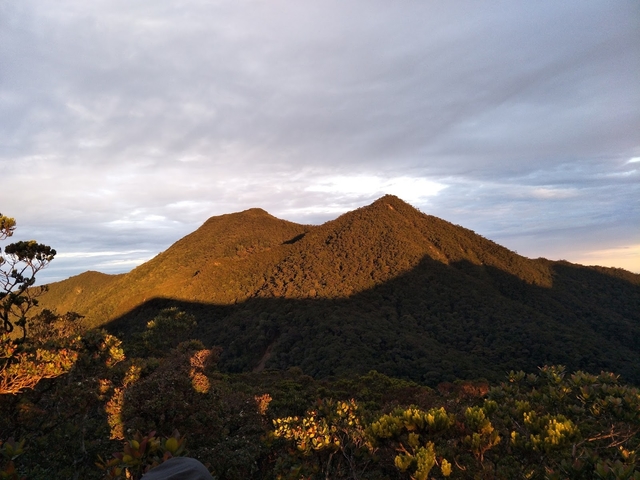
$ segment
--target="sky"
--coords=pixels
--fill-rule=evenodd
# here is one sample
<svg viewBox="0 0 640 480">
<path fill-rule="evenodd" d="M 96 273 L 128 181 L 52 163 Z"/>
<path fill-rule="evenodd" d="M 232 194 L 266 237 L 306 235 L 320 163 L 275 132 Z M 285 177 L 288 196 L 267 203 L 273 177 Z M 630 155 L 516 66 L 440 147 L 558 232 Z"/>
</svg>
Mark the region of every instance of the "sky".
<svg viewBox="0 0 640 480">
<path fill-rule="evenodd" d="M 35 239 L 58 250 L 57 258 L 39 276 L 41 282 L 58 281 L 86 270 L 123 273 L 158 254 L 212 216 L 260 207 L 279 218 L 316 225 L 391 193 L 428 213 L 473 230 L 525 256 L 618 267 L 640 273 L 640 3 L 635 0 L 516 1 L 342 0 L 178 0 L 0 0 L 0 212 L 18 220 L 15 240 Z"/>
</svg>

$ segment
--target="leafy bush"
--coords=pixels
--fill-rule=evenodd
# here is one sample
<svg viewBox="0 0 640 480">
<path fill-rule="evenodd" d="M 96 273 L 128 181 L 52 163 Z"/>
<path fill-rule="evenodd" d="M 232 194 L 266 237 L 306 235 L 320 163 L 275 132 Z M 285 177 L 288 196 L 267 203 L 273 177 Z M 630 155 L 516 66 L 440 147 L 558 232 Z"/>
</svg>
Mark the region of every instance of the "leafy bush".
<svg viewBox="0 0 640 480">
<path fill-rule="evenodd" d="M 162 310 L 151 320 L 146 325 L 146 329 L 142 334 L 142 341 L 147 353 L 152 355 L 165 354 L 169 350 L 174 347 L 182 340 L 186 340 L 188 334 L 197 324 L 193 315 L 188 314 L 176 308 L 168 308 Z"/>
<path fill-rule="evenodd" d="M 127 479 L 138 480 L 147 472 L 170 458 L 185 454 L 186 439 L 181 437 L 176 429 L 171 436 L 160 438 L 155 437 L 155 431 L 143 436 L 137 431 L 131 439 L 124 442 L 123 451 L 115 452 L 111 460 L 103 460 L 100 456 L 97 465 L 106 472 L 103 480 L 116 480 Z"/>
<path fill-rule="evenodd" d="M 20 477 L 17 472 L 15 467 L 14 460 L 23 453 L 24 441 L 16 442 L 11 437 L 4 442 L 0 440 L 0 479 L 5 480 L 19 480 L 25 477 Z"/>
<path fill-rule="evenodd" d="M 372 459 L 373 445 L 367 433 L 357 404 L 354 400 L 342 401 L 324 400 L 317 403 L 316 408 L 309 410 L 303 418 L 296 417 L 278 418 L 273 421 L 275 429 L 272 434 L 272 438 L 276 439 L 280 438 L 293 442 L 298 452 L 296 456 L 299 464 L 292 466 L 281 464 L 276 466 L 276 471 L 281 471 L 287 468 L 289 475 L 297 476 L 320 471 L 328 478 L 359 478 L 367 468 Z"/>
</svg>

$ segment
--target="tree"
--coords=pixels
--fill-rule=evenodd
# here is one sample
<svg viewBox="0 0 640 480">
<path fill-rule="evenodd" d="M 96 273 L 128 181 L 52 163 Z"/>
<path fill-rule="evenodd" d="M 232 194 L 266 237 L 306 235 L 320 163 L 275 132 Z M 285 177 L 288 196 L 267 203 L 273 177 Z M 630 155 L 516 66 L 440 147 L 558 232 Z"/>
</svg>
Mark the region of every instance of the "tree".
<svg viewBox="0 0 640 480">
<path fill-rule="evenodd" d="M 32 307 L 37 305 L 37 297 L 46 291 L 46 287 L 34 287 L 36 273 L 46 267 L 55 256 L 56 251 L 50 247 L 33 241 L 20 241 L 6 246 L 3 253 L 0 248 L 0 394 L 15 394 L 34 387 L 43 378 L 53 378 L 67 372 L 73 366 L 78 354 L 71 349 L 57 345 L 52 348 L 42 348 L 37 343 L 29 344 L 27 340 L 27 313 Z M 16 225 L 15 219 L 0 214 L 0 240 L 5 240 L 13 235 Z M 22 329 L 21 339 L 11 335 L 15 325 Z"/>
<path fill-rule="evenodd" d="M 12 243 L 4 247 L 4 254 L 0 248 L 0 319 L 4 333 L 11 334 L 14 329 L 14 324 L 22 329 L 22 340 L 26 340 L 27 332 L 27 313 L 30 308 L 37 305 L 37 297 L 46 291 L 46 286 L 34 288 L 36 274 L 50 263 L 56 254 L 55 250 L 48 246 L 32 240 Z M 16 227 L 15 219 L 0 214 L 0 241 L 12 236 Z"/>
</svg>

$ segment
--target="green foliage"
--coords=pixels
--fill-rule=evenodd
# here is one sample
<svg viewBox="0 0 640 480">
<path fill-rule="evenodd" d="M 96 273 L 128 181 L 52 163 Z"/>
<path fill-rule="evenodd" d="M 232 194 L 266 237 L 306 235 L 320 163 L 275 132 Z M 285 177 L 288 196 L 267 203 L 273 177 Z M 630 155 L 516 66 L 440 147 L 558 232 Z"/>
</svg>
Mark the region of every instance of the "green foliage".
<svg viewBox="0 0 640 480">
<path fill-rule="evenodd" d="M 500 443 L 501 439 L 498 433 L 494 428 L 487 416 L 487 410 L 482 407 L 475 406 L 473 407 L 468 407 L 465 412 L 465 418 L 467 427 L 471 430 L 472 434 L 465 436 L 465 442 L 470 448 L 472 452 L 479 461 L 483 462 L 485 453 L 490 449 L 494 447 Z M 495 407 L 496 403 L 490 403 L 491 407 Z"/>
<path fill-rule="evenodd" d="M 15 465 L 14 460 L 24 452 L 24 440 L 16 443 L 13 438 L 10 438 L 5 441 L 0 440 L 0 479 L 5 480 L 19 480 L 23 478 L 18 475 Z"/>
<path fill-rule="evenodd" d="M 16 227 L 16 222 L 14 218 L 9 217 L 5 216 L 0 213 L 0 240 L 4 240 L 9 237 L 13 235 Z"/>
<path fill-rule="evenodd" d="M 394 459 L 394 465 L 402 472 L 406 472 L 409 468 L 413 470 L 412 478 L 419 480 L 426 480 L 435 465 L 439 465 L 443 476 L 449 476 L 451 472 L 451 464 L 441 456 L 437 456 L 435 444 L 429 438 L 447 436 L 448 431 L 452 428 L 455 422 L 455 416 L 446 412 L 445 407 L 433 408 L 427 411 L 413 407 L 405 409 L 399 408 L 390 414 L 384 415 L 370 425 L 370 434 L 383 445 L 391 443 L 398 452 Z"/>
<path fill-rule="evenodd" d="M 186 439 L 182 437 L 176 429 L 171 436 L 160 438 L 155 437 L 155 431 L 143 436 L 137 431 L 132 438 L 125 441 L 122 450 L 114 453 L 112 459 L 104 460 L 100 457 L 97 463 L 98 467 L 105 471 L 104 480 L 112 480 L 129 479 L 138 480 L 151 469 L 171 458 L 184 455 L 186 446 Z"/>
<path fill-rule="evenodd" d="M 640 475 L 636 453 L 640 444 L 640 394 L 636 388 L 620 384 L 614 374 L 590 375 L 580 371 L 566 377 L 564 367 L 543 367 L 538 375 L 511 372 L 509 381 L 491 389 L 484 401 L 476 396 L 476 404 L 447 400 L 452 412 L 442 406 L 425 410 L 417 407 L 399 407 L 367 424 L 360 422 L 355 428 L 348 424 L 342 427 L 347 438 L 365 427 L 366 437 L 373 448 L 375 462 L 367 466 L 369 474 L 391 475 L 388 469 L 390 465 L 416 479 L 451 475 L 457 478 L 558 478 L 635 478 Z M 336 427 L 313 410 L 303 417 L 280 418 L 275 421 L 275 435 L 292 441 L 297 449 L 278 461 L 297 475 L 320 476 L 325 470 L 319 453 L 335 450 L 335 445 L 328 439 Z"/>
<path fill-rule="evenodd" d="M 43 379 L 54 378 L 68 372 L 74 364 L 77 357 L 74 347 L 76 332 L 63 330 L 71 321 L 71 317 L 62 319 L 48 310 L 30 321 L 35 330 L 34 334 L 27 338 L 28 321 L 27 314 L 32 307 L 37 306 L 37 297 L 47 290 L 43 287 L 34 287 L 36 273 L 47 266 L 57 253 L 51 248 L 33 241 L 19 241 L 6 246 L 3 253 L 0 248 L 0 320 L 3 324 L 0 328 L 0 395 L 15 394 L 34 387 Z M 12 236 L 15 229 L 15 220 L 0 214 L 0 241 Z M 22 332 L 21 339 L 12 334 L 15 326 L 21 327 Z"/>
<path fill-rule="evenodd" d="M 216 370 L 219 349 L 207 349 L 198 341 L 186 341 L 166 353 L 163 357 L 142 359 L 132 358 L 122 363 L 121 368 L 126 368 L 123 375 L 106 394 L 106 412 L 112 438 L 126 438 L 128 430 L 158 431 L 160 435 L 168 435 L 176 428 L 189 436 L 192 447 L 191 455 L 209 464 L 219 478 L 248 478 L 258 470 L 257 461 L 264 449 L 259 439 L 266 433 L 263 426 L 265 421 L 253 391 L 244 392 L 232 387 Z"/>
<path fill-rule="evenodd" d="M 14 330 L 14 324 L 22 329 L 22 340 L 26 339 L 27 331 L 27 312 L 38 303 L 36 298 L 46 291 L 45 287 L 33 288 L 36 274 L 50 263 L 56 255 L 56 251 L 50 247 L 32 240 L 30 241 L 19 241 L 5 246 L 3 253 L 0 248 L 0 318 L 4 331 L 9 334 Z M 0 215 L 0 241 L 13 235 L 16 220 Z"/>
<path fill-rule="evenodd" d="M 451 384 L 434 391 L 372 373 L 365 376 L 332 381 L 316 380 L 297 370 L 224 376 L 215 370 L 215 355 L 196 341 L 185 342 L 162 358 L 128 358 L 111 365 L 106 346 L 99 355 L 92 354 L 96 341 L 86 342 L 92 350 L 80 350 L 77 364 L 67 377 L 52 380 L 47 389 L 39 387 L 18 396 L 6 396 L 0 403 L 0 430 L 5 437 L 24 438 L 28 447 L 20 457 L 21 472 L 31 479 L 72 478 L 98 479 L 105 475 L 136 475 L 178 450 L 158 439 L 171 437 L 175 428 L 190 438 L 190 455 L 209 465 L 218 479 L 328 478 L 486 478 L 611 479 L 636 478 L 639 474 L 637 453 L 640 442 L 640 393 L 637 388 L 622 384 L 614 374 L 593 375 L 580 372 L 567 375 L 562 367 L 543 367 L 536 375 L 513 371 L 506 381 L 487 390 L 479 384 Z M 385 391 L 383 397 L 376 396 L 366 386 L 368 381 Z M 197 373 L 208 381 L 206 390 L 193 383 Z M 128 432 L 158 430 L 159 434 L 143 437 Z M 125 442 L 110 440 L 116 426 Z M 423 406 L 401 404 L 408 398 L 418 400 Z M 105 338 L 103 334 L 86 332 L 88 337 Z M 99 455 L 101 459 L 102 472 L 94 467 Z M 325 395 L 334 399 L 317 401 Z"/>
<path fill-rule="evenodd" d="M 426 480 L 437 461 L 433 442 L 429 442 L 424 446 L 419 445 L 416 434 L 409 434 L 409 438 L 411 453 L 403 448 L 401 453 L 397 455 L 394 462 L 397 468 L 402 472 L 406 472 L 411 466 L 415 466 L 415 470 L 412 477 L 418 480 Z M 448 473 L 447 462 L 443 473 Z M 441 461 L 446 462 L 446 458 Z"/>
<path fill-rule="evenodd" d="M 435 433 L 448 430 L 454 423 L 454 417 L 446 412 L 445 408 L 441 407 L 431 409 L 425 412 L 417 408 L 397 409 L 391 414 L 384 415 L 377 421 L 373 423 L 371 427 L 374 435 L 379 438 L 389 438 L 398 436 L 403 432 L 410 432 L 417 431 L 423 433 Z"/>
<path fill-rule="evenodd" d="M 0 432 L 9 432 L 15 438 L 25 438 L 27 447 L 22 458 L 23 471 L 31 480 L 57 478 L 100 478 L 92 472 L 96 456 L 112 450 L 116 446 L 111 442 L 106 405 L 114 395 L 115 387 L 121 384 L 127 367 L 119 340 L 103 331 L 89 331 L 82 334 L 80 338 L 72 337 L 74 350 L 77 360 L 65 376 L 38 383 L 34 388 L 18 395 L 0 397 Z M 51 328 L 52 332 L 67 332 L 74 329 L 72 325 Z M 64 321 L 59 318 L 52 322 Z M 49 337 L 48 342 L 55 340 Z"/>
<path fill-rule="evenodd" d="M 315 472 L 320 472 L 327 478 L 360 478 L 371 461 L 374 449 L 370 438 L 366 431 L 357 403 L 353 400 L 343 401 L 324 400 L 317 403 L 316 408 L 308 411 L 304 417 L 292 417 L 273 419 L 274 429 L 272 436 L 275 440 L 280 438 L 293 442 L 299 453 L 291 466 L 288 462 L 280 462 L 276 467 L 276 472 L 288 471 L 296 476 L 305 475 Z"/>
<path fill-rule="evenodd" d="M 621 384 L 616 375 L 604 372 L 596 376 L 580 371 L 567 376 L 563 366 L 542 367 L 538 375 L 510 372 L 509 381 L 489 391 L 489 397 L 501 407 L 494 414 L 495 422 L 509 439 L 509 449 L 525 456 L 534 471 L 547 474 L 551 478 L 580 478 L 585 475 L 600 475 L 612 471 L 613 465 L 620 465 L 634 474 L 637 468 L 635 452 L 640 444 L 640 393 L 637 388 Z M 625 476 L 618 478 L 633 478 Z"/>
<path fill-rule="evenodd" d="M 20 393 L 27 389 L 33 389 L 42 379 L 54 378 L 68 372 L 75 363 L 78 354 L 74 351 L 66 348 L 52 350 L 39 348 L 32 351 L 25 351 L 6 334 L 1 334 L 0 339 L 0 395 Z"/>
<path fill-rule="evenodd" d="M 142 334 L 142 341 L 147 352 L 153 355 L 161 354 L 176 346 L 181 341 L 186 339 L 188 334 L 197 324 L 193 315 L 188 314 L 174 307 L 165 309 L 147 323 L 146 329 Z"/>
<path fill-rule="evenodd" d="M 111 368 L 125 359 L 125 353 L 122 346 L 122 340 L 102 329 L 94 329 L 86 332 L 81 338 L 83 350 L 85 354 L 81 359 L 86 365 L 104 365 Z"/>
</svg>

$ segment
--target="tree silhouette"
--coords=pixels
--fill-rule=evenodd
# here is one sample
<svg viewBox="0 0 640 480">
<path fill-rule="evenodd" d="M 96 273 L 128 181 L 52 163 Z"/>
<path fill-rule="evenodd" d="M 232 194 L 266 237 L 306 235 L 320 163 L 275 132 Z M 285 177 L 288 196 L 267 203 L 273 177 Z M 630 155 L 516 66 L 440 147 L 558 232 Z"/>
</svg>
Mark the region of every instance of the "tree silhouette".
<svg viewBox="0 0 640 480">
<path fill-rule="evenodd" d="M 56 251 L 50 247 L 33 241 L 20 241 L 7 245 L 0 253 L 0 320 L 2 324 L 0 336 L 0 394 L 15 394 L 34 387 L 44 378 L 54 378 L 68 371 L 75 362 L 76 354 L 73 350 L 56 345 L 51 348 L 42 348 L 36 343 L 30 345 L 27 341 L 27 313 L 32 307 L 37 305 L 37 297 L 46 291 L 46 287 L 34 287 L 36 273 L 46 267 L 55 256 Z M 13 235 L 16 225 L 15 219 L 0 214 L 0 240 L 5 240 Z M 21 328 L 21 339 L 11 335 L 15 325 Z"/>
<path fill-rule="evenodd" d="M 27 319 L 26 315 L 29 309 L 37 304 L 37 297 L 46 291 L 46 287 L 33 288 L 36 274 L 50 263 L 56 254 L 55 250 L 48 246 L 32 241 L 20 241 L 7 245 L 4 249 L 4 254 L 0 248 L 0 319 L 5 333 L 12 333 L 14 329 L 14 324 L 22 329 L 22 340 L 26 340 L 27 330 Z M 0 214 L 0 240 L 4 240 L 13 235 L 16 225 L 15 219 Z"/>
</svg>

